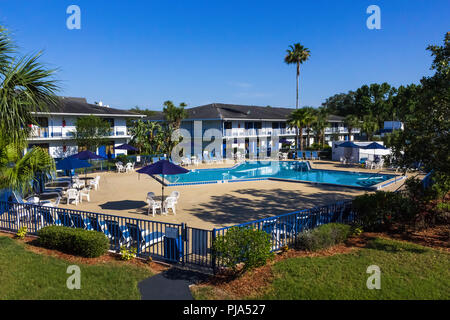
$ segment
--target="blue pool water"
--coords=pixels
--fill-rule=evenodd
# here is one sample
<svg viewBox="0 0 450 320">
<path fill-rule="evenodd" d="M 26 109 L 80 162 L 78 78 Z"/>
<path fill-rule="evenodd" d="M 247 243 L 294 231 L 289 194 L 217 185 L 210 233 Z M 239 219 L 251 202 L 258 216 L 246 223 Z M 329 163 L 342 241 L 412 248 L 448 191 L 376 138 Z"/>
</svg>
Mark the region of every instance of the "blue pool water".
<svg viewBox="0 0 450 320">
<path fill-rule="evenodd" d="M 283 161 L 267 161 L 263 162 L 257 161 L 250 161 L 231 168 L 203 169 L 191 170 L 188 174 L 172 175 L 165 176 L 165 179 L 171 184 L 196 183 L 205 182 L 243 180 L 247 179 L 268 178 L 284 179 L 313 182 L 324 183 L 367 188 L 390 179 L 395 175 L 378 174 L 328 170 L 310 169 L 306 162 Z"/>
</svg>

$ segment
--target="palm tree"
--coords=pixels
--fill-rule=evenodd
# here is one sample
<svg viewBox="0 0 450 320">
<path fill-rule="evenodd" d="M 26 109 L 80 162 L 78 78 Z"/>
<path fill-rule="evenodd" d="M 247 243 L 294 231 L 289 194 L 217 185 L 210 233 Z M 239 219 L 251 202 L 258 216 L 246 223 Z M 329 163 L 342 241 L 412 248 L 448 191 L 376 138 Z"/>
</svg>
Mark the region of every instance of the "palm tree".
<svg viewBox="0 0 450 320">
<path fill-rule="evenodd" d="M 372 138 L 374 134 L 378 129 L 379 128 L 377 119 L 373 116 L 371 115 L 367 115 L 363 117 L 362 127 L 362 131 L 367 134 L 367 137 L 368 141 L 372 140 Z"/>
<path fill-rule="evenodd" d="M 310 115 L 310 111 L 307 109 L 303 108 L 301 109 L 297 109 L 292 112 L 288 117 L 288 118 L 287 122 L 290 128 L 296 128 L 296 134 L 295 145 L 296 153 L 298 150 L 298 139 L 299 141 L 298 132 L 300 131 L 301 138 L 300 139 L 300 150 L 303 151 L 303 130 L 306 126 L 307 122 L 305 122 L 309 119 Z"/>
<path fill-rule="evenodd" d="M 317 136 L 317 140 L 322 146 L 323 147 L 325 143 L 325 133 L 324 131 L 327 126 L 327 113 L 325 108 L 319 107 L 317 110 L 316 114 L 316 118 L 312 125 L 312 127 L 314 131 Z"/>
<path fill-rule="evenodd" d="M 54 159 L 43 149 L 39 147 L 34 147 L 23 156 L 23 151 L 26 143 L 22 141 L 21 143 L 15 143 L 7 142 L 3 134 L 0 134 L 0 189 L 5 189 L 17 191 L 23 195 L 32 190 L 32 181 L 36 181 L 36 173 L 49 173 L 55 170 L 55 166 Z"/>
<path fill-rule="evenodd" d="M 349 136 L 349 140 L 351 140 L 351 136 L 353 129 L 358 128 L 356 127 L 360 126 L 360 122 L 357 116 L 355 115 L 347 115 L 344 120 L 344 123 L 347 128 L 348 128 Z"/>
<path fill-rule="evenodd" d="M 310 55 L 310 50 L 307 48 L 303 47 L 300 43 L 297 43 L 293 45 L 290 45 L 284 60 L 287 64 L 296 64 L 297 68 L 296 79 L 296 109 L 298 109 L 299 103 L 299 84 L 300 68 L 300 64 L 302 64 L 309 59 Z"/>
<path fill-rule="evenodd" d="M 317 111 L 314 108 L 310 107 L 304 107 L 303 109 L 307 110 L 307 113 L 304 120 L 305 121 L 307 136 L 307 142 L 306 147 L 309 147 L 310 145 L 310 139 L 311 127 L 312 125 L 315 121 L 317 116 L 316 115 Z"/>
<path fill-rule="evenodd" d="M 165 101 L 164 104 L 163 112 L 166 120 L 171 127 L 175 130 L 180 128 L 182 120 L 187 117 L 187 112 L 184 108 L 188 105 L 184 103 L 180 103 L 179 107 L 175 106 L 172 101 Z"/>
<path fill-rule="evenodd" d="M 45 111 L 49 105 L 58 103 L 55 93 L 57 89 L 56 81 L 52 79 L 55 70 L 49 70 L 43 67 L 38 61 L 42 54 L 41 52 L 32 56 L 16 57 L 12 56 L 16 52 L 8 33 L 4 28 L 0 26 L 0 130 L 4 132 L 8 132 L 8 138 L 14 142 L 25 139 L 29 133 L 29 125 L 35 123 L 32 111 Z"/>
</svg>

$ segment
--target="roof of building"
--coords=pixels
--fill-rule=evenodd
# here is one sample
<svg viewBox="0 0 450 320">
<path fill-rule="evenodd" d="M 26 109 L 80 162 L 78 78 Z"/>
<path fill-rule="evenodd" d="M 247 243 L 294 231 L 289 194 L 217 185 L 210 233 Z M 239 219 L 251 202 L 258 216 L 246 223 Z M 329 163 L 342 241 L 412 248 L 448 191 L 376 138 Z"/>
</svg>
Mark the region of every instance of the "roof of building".
<svg viewBox="0 0 450 320">
<path fill-rule="evenodd" d="M 74 97 L 58 97 L 60 102 L 56 105 L 52 105 L 48 107 L 48 112 L 37 112 L 40 113 L 63 114 L 85 114 L 102 115 L 119 116 L 140 117 L 144 116 L 130 111 L 112 108 L 108 106 L 102 106 L 95 104 L 91 104 L 87 102 L 86 98 Z"/>
<path fill-rule="evenodd" d="M 235 119 L 258 120 L 286 120 L 288 116 L 293 112 L 294 108 L 288 108 L 272 107 L 268 106 L 264 107 L 260 106 L 228 104 L 218 103 L 214 103 L 205 105 L 186 109 L 188 115 L 185 120 L 228 120 Z M 160 111 L 156 111 L 154 115 L 144 118 L 147 120 L 164 120 L 164 114 Z M 331 115 L 328 118 L 329 121 L 341 121 L 345 118 L 339 116 Z"/>
</svg>

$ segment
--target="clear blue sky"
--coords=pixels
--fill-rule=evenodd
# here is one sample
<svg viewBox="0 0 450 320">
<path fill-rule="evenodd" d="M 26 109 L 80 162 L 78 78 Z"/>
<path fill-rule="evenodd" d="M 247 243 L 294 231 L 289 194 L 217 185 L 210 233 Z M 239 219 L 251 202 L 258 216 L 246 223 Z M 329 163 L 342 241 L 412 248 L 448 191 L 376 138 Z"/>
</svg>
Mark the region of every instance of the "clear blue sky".
<svg viewBox="0 0 450 320">
<path fill-rule="evenodd" d="M 86 97 L 89 102 L 100 101 L 119 108 L 139 107 L 161 110 L 163 101 L 186 102 L 190 107 L 213 102 L 281 106 L 286 107 L 295 106 L 295 67 L 286 65 L 283 60 L 288 45 L 299 42 L 311 50 L 311 58 L 301 69 L 300 105 L 318 106 L 329 96 L 357 88 L 364 84 L 386 81 L 395 86 L 418 82 L 422 76 L 430 74 L 431 55 L 424 49 L 430 44 L 441 44 L 445 33 L 450 30 L 450 0 L 418 1 L 407 0 L 371 1 L 360 0 L 356 1 L 261 1 L 233 0 L 183 1 L 131 1 L 0 0 L 0 22 L 12 31 L 16 42 L 25 54 L 44 49 L 43 61 L 49 66 L 59 68 L 58 77 L 61 81 L 61 95 Z M 67 30 L 66 25 L 66 8 L 71 4 L 77 4 L 81 9 L 81 30 Z M 369 30 L 366 26 L 366 7 L 376 3 L 381 9 L 381 30 Z"/>
</svg>

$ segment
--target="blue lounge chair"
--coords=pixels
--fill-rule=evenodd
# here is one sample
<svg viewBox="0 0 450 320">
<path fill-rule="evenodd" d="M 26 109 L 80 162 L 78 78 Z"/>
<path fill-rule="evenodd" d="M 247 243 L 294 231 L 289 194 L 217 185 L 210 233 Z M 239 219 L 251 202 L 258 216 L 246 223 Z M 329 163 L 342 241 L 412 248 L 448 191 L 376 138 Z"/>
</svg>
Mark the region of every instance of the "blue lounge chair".
<svg viewBox="0 0 450 320">
<path fill-rule="evenodd" d="M 305 159 L 307 160 L 311 160 L 312 159 L 311 152 L 309 151 L 305 151 Z"/>
<path fill-rule="evenodd" d="M 82 228 L 86 230 L 93 230 L 90 219 L 86 217 L 84 217 L 77 213 L 73 213 L 70 215 L 73 223 L 73 226 L 77 228 Z"/>
<path fill-rule="evenodd" d="M 297 153 L 297 160 L 303 160 L 304 159 L 303 154 L 303 152 L 299 151 Z"/>
<path fill-rule="evenodd" d="M 40 207 L 39 210 L 39 214 L 41 218 L 41 223 L 44 225 L 62 225 L 57 213 L 53 210 L 49 208 L 44 207 Z"/>
<path fill-rule="evenodd" d="M 313 151 L 312 154 L 313 161 L 314 160 L 320 160 L 320 158 L 317 151 Z"/>
<path fill-rule="evenodd" d="M 143 251 L 146 248 L 150 246 L 163 241 L 165 236 L 163 232 L 156 231 L 152 232 L 142 229 L 136 224 L 127 223 L 128 231 L 129 229 L 133 243 L 137 245 L 139 252 Z"/>
<path fill-rule="evenodd" d="M 68 227 L 72 227 L 74 226 L 71 218 L 70 214 L 63 211 L 60 211 L 58 214 L 60 220 L 62 225 Z"/>
<path fill-rule="evenodd" d="M 152 163 L 155 163 L 159 161 L 159 158 L 157 157 L 153 157 L 152 159 Z"/>
</svg>

